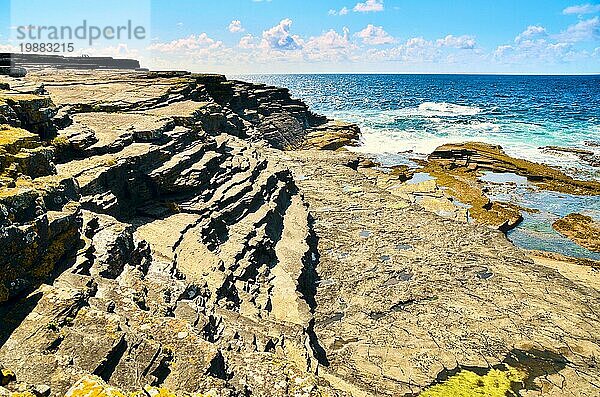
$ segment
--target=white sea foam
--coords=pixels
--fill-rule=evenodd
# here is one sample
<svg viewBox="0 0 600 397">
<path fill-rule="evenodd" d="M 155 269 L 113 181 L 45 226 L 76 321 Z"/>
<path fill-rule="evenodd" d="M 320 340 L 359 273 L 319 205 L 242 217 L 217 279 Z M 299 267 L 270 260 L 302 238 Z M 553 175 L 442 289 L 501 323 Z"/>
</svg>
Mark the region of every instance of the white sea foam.
<svg viewBox="0 0 600 397">
<path fill-rule="evenodd" d="M 424 157 L 443 144 L 476 141 L 501 145 L 507 153 L 512 156 L 559 167 L 566 170 L 570 168 L 579 169 L 592 176 L 589 165 L 583 163 L 578 156 L 566 153 L 556 153 L 539 149 L 551 145 L 563 146 L 582 147 L 600 154 L 600 147 L 588 146 L 584 145 L 584 141 L 594 140 L 600 130 L 600 126 L 592 126 L 579 131 L 571 131 L 567 138 L 561 125 L 554 126 L 518 120 L 507 120 L 492 118 L 483 121 L 480 117 L 468 117 L 483 111 L 478 108 L 446 103 L 426 102 L 417 107 L 411 107 L 382 111 L 371 110 L 358 113 L 349 112 L 331 116 L 360 124 L 362 132 L 361 146 L 350 150 L 373 155 L 394 158 L 399 156 L 404 157 L 403 152 L 412 152 L 411 156 Z M 468 115 L 461 118 L 445 116 Z"/>
<path fill-rule="evenodd" d="M 415 153 L 425 155 L 429 154 L 439 146 L 448 143 L 458 143 L 470 141 L 494 142 L 494 137 L 502 136 L 501 131 L 501 125 L 489 122 L 482 122 L 474 121 L 457 125 L 440 122 L 439 127 L 427 131 L 414 129 L 376 128 L 364 126 L 361 129 L 361 137 L 360 146 L 352 149 L 358 152 L 375 154 L 392 153 L 411 151 Z"/>
<path fill-rule="evenodd" d="M 481 113 L 483 110 L 477 107 L 441 102 L 424 102 L 417 107 L 420 115 L 428 117 L 441 117 L 464 116 L 472 116 Z"/>
<path fill-rule="evenodd" d="M 346 120 L 355 119 L 352 121 L 364 121 L 382 123 L 389 123 L 393 122 L 399 118 L 409 118 L 414 117 L 419 118 L 426 118 L 433 122 L 442 121 L 450 117 L 465 116 L 474 116 L 484 111 L 477 107 L 453 104 L 444 102 L 425 102 L 415 107 L 408 107 L 390 110 L 368 110 L 364 111 L 359 115 L 352 111 L 340 112 L 332 116 Z"/>
<path fill-rule="evenodd" d="M 441 145 L 448 143 L 459 143 L 465 141 L 465 135 L 455 136 L 440 136 L 433 134 L 420 131 L 416 131 L 385 129 L 375 129 L 367 127 L 363 127 L 360 143 L 360 146 L 351 148 L 353 151 L 370 154 L 391 154 L 411 151 L 417 154 L 429 154 L 436 148 Z"/>
<path fill-rule="evenodd" d="M 557 167 L 567 171 L 574 167 L 582 171 L 592 173 L 586 176 L 578 173 L 574 176 L 599 180 L 598 176 L 594 176 L 591 168 L 574 155 L 555 153 L 543 150 L 539 147 L 545 146 L 546 142 L 534 140 L 526 140 L 512 134 L 495 133 L 496 126 L 475 125 L 479 132 L 479 134 L 468 128 L 455 128 L 445 129 L 442 134 L 438 131 L 430 132 L 411 130 L 384 129 L 363 127 L 359 146 L 348 148 L 352 151 L 376 156 L 397 156 L 402 153 L 411 152 L 400 156 L 411 158 L 423 158 L 432 152 L 438 147 L 444 144 L 474 141 L 501 145 L 507 154 L 511 156 Z"/>
</svg>

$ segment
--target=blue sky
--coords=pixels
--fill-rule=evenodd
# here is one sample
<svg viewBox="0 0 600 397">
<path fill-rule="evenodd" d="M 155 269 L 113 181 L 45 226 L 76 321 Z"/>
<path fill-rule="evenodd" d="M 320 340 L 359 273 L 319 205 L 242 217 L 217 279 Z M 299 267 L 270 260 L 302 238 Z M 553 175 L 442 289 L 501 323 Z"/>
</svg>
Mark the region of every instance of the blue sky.
<svg viewBox="0 0 600 397">
<path fill-rule="evenodd" d="M 539 0 L 454 1 L 362 0 L 303 1 L 293 0 L 228 0 L 214 1 L 172 0 L 168 1 L 148 0 L 114 2 L 110 7 L 106 1 L 43 1 L 44 6 L 26 12 L 28 17 L 54 18 L 53 23 L 67 17 L 63 10 L 80 9 L 79 18 L 87 12 L 90 20 L 102 12 L 92 11 L 91 3 L 103 8 L 105 16 L 113 12 L 115 20 L 126 17 L 134 19 L 142 3 L 151 13 L 149 28 L 151 34 L 144 48 L 132 43 L 106 43 L 85 53 L 140 57 L 147 66 L 164 69 L 169 68 L 229 73 L 313 73 L 317 72 L 426 73 L 600 73 L 600 3 L 583 1 Z M 10 46 L 10 10 L 0 17 L 3 43 Z M 0 0 L 4 10 L 11 8 L 9 0 Z M 13 0 L 13 7 L 21 1 Z"/>
</svg>

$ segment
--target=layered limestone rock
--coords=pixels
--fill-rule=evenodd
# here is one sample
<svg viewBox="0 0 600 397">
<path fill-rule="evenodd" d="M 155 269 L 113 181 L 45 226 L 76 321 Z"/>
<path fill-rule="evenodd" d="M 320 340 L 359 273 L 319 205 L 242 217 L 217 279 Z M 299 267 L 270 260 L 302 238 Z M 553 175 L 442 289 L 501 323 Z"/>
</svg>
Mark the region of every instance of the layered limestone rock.
<svg viewBox="0 0 600 397">
<path fill-rule="evenodd" d="M 158 386 L 176 393 L 245 394 L 247 390 L 258 395 L 287 395 L 321 393 L 344 396 L 314 375 L 321 355 L 313 327 L 314 268 L 316 253 L 307 208 L 288 169 L 266 158 L 259 147 L 269 145 L 280 148 L 299 145 L 310 130 L 334 125 L 341 137 L 349 136 L 342 126 L 310 113 L 305 105 L 290 98 L 286 90 L 226 81 L 220 76 L 189 75 L 184 73 L 68 72 L 57 74 L 31 71 L 25 81 L 10 81 L 11 90 L 24 93 L 44 85 L 57 106 L 53 123 L 55 135 L 5 126 L 3 133 L 3 222 L 2 323 L 0 356 L 25 384 L 50 384 L 53 395 L 61 395 L 88 374 L 127 393 Z M 29 153 L 37 149 L 48 151 L 45 164 Z M 33 159 L 27 162 L 14 159 L 23 152 Z M 346 125 L 353 135 L 357 127 Z"/>
<path fill-rule="evenodd" d="M 73 251 L 77 244 L 80 224 L 79 199 L 78 189 L 73 179 L 56 174 L 56 169 L 52 161 L 53 153 L 52 148 L 43 146 L 38 135 L 21 129 L 5 125 L 0 127 L 0 225 L 2 229 L 0 236 L 0 249 L 2 253 L 0 257 L 0 303 L 13 297 L 45 280 L 60 263 L 65 255 Z"/>
<path fill-rule="evenodd" d="M 446 390 L 471 387 L 502 393 L 509 389 L 530 396 L 597 395 L 600 373 L 597 365 L 600 291 L 566 271 L 534 262 L 507 241 L 502 233 L 465 222 L 458 212 L 453 221 L 426 210 L 416 191 L 430 190 L 429 198 L 446 198 L 437 182 L 404 191 L 396 189 L 412 175 L 400 168 L 384 175 L 371 163 L 346 151 L 322 151 L 314 148 L 337 149 L 356 140 L 358 128 L 316 115 L 284 89 L 227 80 L 222 76 L 167 72 L 30 70 L 25 79 L 2 78 L 12 95 L 41 95 L 52 111 L 34 107 L 26 118 L 22 107 L 3 108 L 0 214 L 0 360 L 2 373 L 0 394 L 21 393 L 38 396 L 160 395 L 177 396 L 394 396 L 439 395 Z M 41 125 L 21 120 L 44 120 Z"/>
<path fill-rule="evenodd" d="M 449 144 L 440 146 L 429 156 L 428 160 L 446 169 L 469 171 L 484 170 L 500 172 L 511 172 L 526 177 L 530 181 L 545 189 L 566 193 L 585 195 L 600 195 L 600 182 L 576 180 L 566 175 L 556 168 L 508 156 L 500 146 L 476 142 L 470 142 L 462 144 Z"/>
<path fill-rule="evenodd" d="M 563 395 L 567 389 L 585 396 L 594 394 L 593 376 L 584 380 L 575 376 L 571 366 L 588 365 L 598 346 L 583 336 L 596 333 L 592 328 L 578 329 L 591 314 L 588 304 L 598 307 L 598 291 L 589 285 L 571 280 L 555 270 L 535 264 L 512 246 L 499 232 L 439 217 L 414 205 L 407 205 L 403 198 L 387 193 L 349 166 L 355 164 L 350 154 L 319 152 L 288 152 L 283 155 L 298 178 L 297 183 L 310 205 L 319 242 L 318 284 L 316 297 L 315 332 L 327 354 L 328 366 L 320 367 L 320 374 L 332 384 L 355 395 L 416 395 L 436 379 L 446 379 L 460 368 L 471 367 L 484 373 L 487 368 L 517 360 L 525 365 L 525 372 L 534 378 L 528 386 L 519 386 L 524 396 L 525 389 L 540 388 L 550 395 Z M 577 359 L 565 351 L 575 344 L 592 348 Z M 540 367 L 546 368 L 547 379 L 538 378 Z M 564 376 L 574 383 L 567 388 L 562 383 Z M 544 293 L 550 279 L 553 290 Z"/>
</svg>

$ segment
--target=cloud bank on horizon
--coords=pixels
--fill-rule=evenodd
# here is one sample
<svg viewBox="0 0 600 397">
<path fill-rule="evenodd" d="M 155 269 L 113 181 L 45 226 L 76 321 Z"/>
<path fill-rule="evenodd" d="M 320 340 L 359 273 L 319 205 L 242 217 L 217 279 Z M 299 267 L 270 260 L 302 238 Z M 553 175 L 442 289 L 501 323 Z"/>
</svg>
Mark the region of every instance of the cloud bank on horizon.
<svg viewBox="0 0 600 397">
<path fill-rule="evenodd" d="M 219 30 L 198 32 L 169 40 L 159 38 L 152 44 L 157 64 L 181 65 L 181 68 L 200 70 L 224 70 L 229 73 L 348 72 L 407 72 L 600 73 L 600 4 L 587 3 L 575 4 L 558 1 L 548 1 L 525 5 L 520 2 L 502 2 L 503 7 L 469 2 L 454 2 L 455 16 L 449 15 L 439 2 L 423 1 L 417 5 L 404 1 L 383 0 L 327 1 L 316 2 L 303 10 L 288 0 L 246 0 L 257 9 L 231 9 L 231 19 L 226 26 L 230 37 L 221 35 Z M 508 17 L 519 22 L 512 21 L 504 28 L 503 23 Z M 486 19 L 495 22 L 493 27 L 486 26 Z M 278 16 L 277 22 L 260 26 Z M 465 19 L 461 24 L 461 8 Z M 449 23 L 449 18 L 460 19 Z M 427 18 L 422 17 L 421 13 L 429 14 Z"/>
<path fill-rule="evenodd" d="M 600 73 L 600 3 L 587 2 L 579 3 L 567 0 L 480 2 L 461 0 L 450 2 L 427 0 L 416 2 L 405 0 L 338 0 L 311 2 L 296 0 L 239 0 L 222 2 L 183 0 L 163 1 L 149 0 L 152 5 L 152 41 L 148 49 L 153 56 L 141 60 L 151 68 L 222 72 L 230 74 L 259 73 L 339 73 L 350 72 L 387 73 Z M 89 49 L 89 55 L 138 56 L 136 50 L 118 44 L 110 47 Z"/>
</svg>

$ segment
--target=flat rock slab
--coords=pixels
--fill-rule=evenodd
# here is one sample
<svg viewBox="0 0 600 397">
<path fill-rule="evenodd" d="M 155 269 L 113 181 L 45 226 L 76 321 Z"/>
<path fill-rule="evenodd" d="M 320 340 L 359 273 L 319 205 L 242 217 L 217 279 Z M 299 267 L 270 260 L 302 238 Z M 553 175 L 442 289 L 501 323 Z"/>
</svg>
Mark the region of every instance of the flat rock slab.
<svg viewBox="0 0 600 397">
<path fill-rule="evenodd" d="M 514 349 L 541 349 L 562 353 L 570 363 L 560 374 L 563 378 L 562 389 L 549 385 L 543 386 L 558 396 L 566 390 L 597 392 L 596 379 L 600 374 L 593 363 L 600 350 L 598 343 L 588 339 L 592 335 L 598 335 L 600 295 L 598 290 L 567 278 L 557 271 L 532 262 L 499 232 L 441 218 L 414 206 L 408 208 L 395 196 L 383 193 L 359 173 L 344 165 L 344 154 L 310 151 L 285 153 L 292 160 L 286 162 L 293 171 L 308 176 L 296 182 L 309 205 L 319 243 L 318 278 L 329 282 L 320 283 L 316 296 L 315 329 L 330 364 L 324 371 L 331 382 L 356 395 L 372 395 L 372 390 L 384 390 L 393 395 L 411 393 L 427 385 L 446 369 L 467 366 L 486 368 L 499 363 Z M 353 186 L 362 193 L 357 194 L 347 186 Z"/>
<path fill-rule="evenodd" d="M 164 132 L 175 127 L 171 118 L 131 113 L 116 113 L 94 112 L 92 113 L 80 113 L 73 116 L 73 124 L 61 132 L 60 136 L 76 144 L 78 149 L 90 154 L 98 154 L 117 151 L 134 142 L 152 141 L 161 138 Z"/>
<path fill-rule="evenodd" d="M 152 79 L 151 83 L 143 78 L 147 74 L 134 72 L 70 70 L 59 73 L 41 70 L 28 73 L 27 80 L 44 82 L 44 87 L 53 99 L 62 106 L 68 106 L 82 109 L 86 111 L 95 110 L 111 110 L 137 108 L 153 106 L 178 96 L 181 91 L 190 90 L 190 83 L 177 77 L 159 77 Z"/>
</svg>

